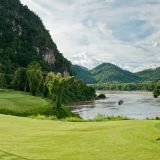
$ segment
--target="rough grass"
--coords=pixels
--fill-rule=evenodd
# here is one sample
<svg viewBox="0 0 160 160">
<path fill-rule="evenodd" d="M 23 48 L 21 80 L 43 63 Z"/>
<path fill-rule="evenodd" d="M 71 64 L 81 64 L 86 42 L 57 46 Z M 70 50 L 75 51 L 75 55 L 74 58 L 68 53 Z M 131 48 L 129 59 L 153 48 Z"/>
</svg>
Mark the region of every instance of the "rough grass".
<svg viewBox="0 0 160 160">
<path fill-rule="evenodd" d="M 160 160 L 160 140 L 158 140 L 160 137 L 160 121 L 148 120 L 111 121 L 101 122 L 70 122 L 47 120 L 40 120 L 28 118 L 0 115 L 0 160 L 12 160 L 17 158 L 17 160 L 21 160 L 25 159 L 30 160 Z"/>
<path fill-rule="evenodd" d="M 39 97 L 32 96 L 29 94 L 23 92 L 10 90 L 4 90 L 0 89 L 0 113 L 4 114 L 8 114 L 20 116 L 26 116 L 36 114 L 41 114 L 49 112 L 51 109 L 51 103 L 47 100 L 43 98 Z"/>
<path fill-rule="evenodd" d="M 71 122 L 95 122 L 108 121 L 112 121 L 127 120 L 132 120 L 126 117 L 118 116 L 111 116 L 101 115 L 97 115 L 95 118 L 91 119 L 87 119 L 87 120 L 77 117 L 68 117 L 63 120 L 65 120 Z"/>
</svg>

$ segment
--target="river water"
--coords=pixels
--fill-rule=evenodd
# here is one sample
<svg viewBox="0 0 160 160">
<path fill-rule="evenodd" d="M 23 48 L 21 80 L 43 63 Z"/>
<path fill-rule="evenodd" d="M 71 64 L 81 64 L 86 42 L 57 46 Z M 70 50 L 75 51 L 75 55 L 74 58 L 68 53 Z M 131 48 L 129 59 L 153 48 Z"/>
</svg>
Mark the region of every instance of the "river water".
<svg viewBox="0 0 160 160">
<path fill-rule="evenodd" d="M 116 92 L 108 91 L 104 91 L 104 92 L 107 98 L 105 99 L 100 100 L 96 100 L 90 104 L 82 105 L 77 106 L 73 111 L 74 112 L 79 113 L 80 116 L 85 119 L 90 119 L 95 118 L 98 114 L 103 115 L 110 116 L 114 115 L 115 116 L 119 116 L 117 115 L 124 116 L 130 118 L 140 119 L 151 118 L 160 117 L 160 97 L 156 99 L 153 96 L 151 92 L 124 92 L 120 91 Z M 121 100 L 123 100 L 123 104 L 121 105 L 117 104 L 119 103 L 117 102 Z"/>
</svg>

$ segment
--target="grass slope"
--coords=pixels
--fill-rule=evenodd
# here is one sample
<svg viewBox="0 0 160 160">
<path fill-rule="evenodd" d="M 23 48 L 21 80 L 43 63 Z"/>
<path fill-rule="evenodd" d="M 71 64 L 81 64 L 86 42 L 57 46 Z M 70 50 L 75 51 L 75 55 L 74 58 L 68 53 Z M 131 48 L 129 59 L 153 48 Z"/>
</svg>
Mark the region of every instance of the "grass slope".
<svg viewBox="0 0 160 160">
<path fill-rule="evenodd" d="M 38 97 L 32 96 L 24 92 L 17 91 L 11 90 L 4 90 L 0 89 L 0 113 L 10 114 L 15 115 L 25 116 L 34 114 L 39 113 L 41 113 L 48 112 L 51 106 L 49 101 L 40 97 Z"/>
<path fill-rule="evenodd" d="M 147 120 L 137 121 L 120 121 L 98 122 L 65 122 L 59 121 L 39 120 L 27 118 L 0 115 L 0 160 L 13 160 L 14 158 L 18 160 L 85 160 L 127 160 L 158 160 L 160 157 L 160 141 L 155 140 L 160 136 L 160 121 L 151 121 Z"/>
</svg>

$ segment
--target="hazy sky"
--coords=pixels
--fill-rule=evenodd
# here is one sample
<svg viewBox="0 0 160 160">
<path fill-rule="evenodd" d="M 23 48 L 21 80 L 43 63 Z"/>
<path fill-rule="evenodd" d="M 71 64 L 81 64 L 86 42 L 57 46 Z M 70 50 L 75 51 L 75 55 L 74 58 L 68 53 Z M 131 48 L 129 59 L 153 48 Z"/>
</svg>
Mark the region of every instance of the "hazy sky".
<svg viewBox="0 0 160 160">
<path fill-rule="evenodd" d="M 28 7 L 38 15 L 39 15 L 47 29 L 49 30 L 55 43 L 57 44 L 58 48 L 63 54 L 67 58 L 74 64 L 77 64 L 92 68 L 103 62 L 110 62 L 132 71 L 140 70 L 146 68 L 160 66 L 160 0 L 21 0 L 22 3 L 28 5 Z"/>
</svg>

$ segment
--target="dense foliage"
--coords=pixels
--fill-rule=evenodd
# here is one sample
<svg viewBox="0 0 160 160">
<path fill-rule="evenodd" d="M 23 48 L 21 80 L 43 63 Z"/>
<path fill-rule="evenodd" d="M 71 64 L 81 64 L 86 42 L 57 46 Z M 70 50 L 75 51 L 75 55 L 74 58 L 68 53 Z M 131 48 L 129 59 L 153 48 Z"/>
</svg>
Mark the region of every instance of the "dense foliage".
<svg viewBox="0 0 160 160">
<path fill-rule="evenodd" d="M 29 88 L 32 95 L 36 95 L 41 91 L 40 89 L 41 85 L 42 87 L 44 83 L 42 71 L 40 65 L 37 63 L 33 63 L 29 65 L 27 70 L 26 72 L 28 80 Z"/>
<path fill-rule="evenodd" d="M 140 80 L 139 77 L 136 76 L 132 73 L 128 71 L 126 71 L 122 69 L 115 65 L 108 63 L 104 63 L 95 68 L 91 70 L 91 72 L 93 76 L 96 80 L 96 81 L 100 83 L 109 82 L 136 82 Z"/>
<path fill-rule="evenodd" d="M 12 84 L 12 87 L 17 90 L 26 91 L 28 90 L 29 86 L 28 77 L 27 76 L 27 72 L 26 68 L 19 67 L 19 69 L 18 67 L 13 76 Z"/>
<path fill-rule="evenodd" d="M 105 99 L 106 98 L 105 94 L 102 93 L 102 94 L 97 95 L 96 99 Z"/>
<path fill-rule="evenodd" d="M 75 76 L 79 79 L 83 81 L 88 84 L 92 84 L 96 82 L 92 75 L 88 69 L 84 67 L 76 65 L 72 65 L 72 71 Z"/>
<path fill-rule="evenodd" d="M 156 86 L 153 92 L 154 97 L 157 98 L 159 95 L 160 97 L 160 81 L 158 82 L 157 82 Z"/>
<path fill-rule="evenodd" d="M 53 113 L 55 113 L 58 118 L 69 117 L 71 114 L 72 113 L 66 110 L 68 109 L 62 108 L 62 97 L 64 92 L 66 88 L 70 88 L 68 87 L 72 84 L 73 78 L 74 77 L 63 77 L 61 73 L 56 74 L 52 72 L 48 73 L 48 74 L 46 78 L 46 82 L 45 83 L 53 100 L 54 103 L 53 108 Z"/>
<path fill-rule="evenodd" d="M 150 69 L 144 70 L 136 73 L 134 73 L 142 79 L 142 80 L 147 81 L 155 81 L 160 80 L 160 67 L 159 67 L 155 69 Z"/>
<path fill-rule="evenodd" d="M 14 74 L 11 86 L 11 88 L 18 90 L 31 92 L 34 95 L 38 95 L 46 97 L 49 97 L 49 88 L 45 85 L 48 80 L 48 79 L 45 81 L 47 75 L 46 72 L 42 72 L 41 68 L 37 62 L 33 62 L 35 63 L 31 63 L 27 68 L 17 68 L 17 69 Z M 61 89 L 64 89 L 63 93 L 62 102 L 66 104 L 71 103 L 77 101 L 75 102 L 81 101 L 90 100 L 95 98 L 95 89 L 89 86 L 88 86 L 83 82 L 74 77 L 73 76 L 67 86 L 62 86 L 64 85 L 60 86 L 64 88 Z M 64 76 L 63 78 L 62 74 L 58 73 L 58 74 L 61 78 L 62 79 L 66 80 L 71 76 Z M 5 79 L 2 79 L 0 76 L 0 81 L 5 81 Z M 56 74 L 51 72 L 55 77 L 56 79 Z"/>
<path fill-rule="evenodd" d="M 46 30 L 39 17 L 29 10 L 27 6 L 22 5 L 19 0 L 1 0 L 0 3 L 0 60 L 0 73 L 13 74 L 15 70 L 19 67 L 26 67 L 33 61 L 37 61 L 41 66 L 45 70 L 52 70 L 58 72 L 71 72 L 70 69 L 71 63 L 63 57 L 63 56 L 58 50 L 56 44 L 52 40 L 48 30 Z"/>
<path fill-rule="evenodd" d="M 7 85 L 6 77 L 4 73 L 0 73 L 0 88 L 5 88 Z"/>
<path fill-rule="evenodd" d="M 90 86 L 85 86 L 87 85 L 83 82 L 74 78 L 71 84 L 68 89 L 65 89 L 65 91 L 63 95 L 63 102 L 65 103 L 69 103 L 83 101 L 93 100 L 96 97 L 95 90 L 94 88 Z"/>
<path fill-rule="evenodd" d="M 115 90 L 119 91 L 117 90 L 124 91 L 134 91 L 138 90 L 147 91 L 153 91 L 156 86 L 156 82 L 152 82 L 148 81 L 149 82 L 140 82 L 134 83 L 136 82 L 128 83 L 124 83 L 112 82 L 104 83 L 89 85 L 95 88 L 97 90 Z"/>
<path fill-rule="evenodd" d="M 56 73 L 50 72 L 47 75 L 44 71 L 43 73 L 40 65 L 36 62 L 30 64 L 27 68 L 19 68 L 15 71 L 12 82 L 11 87 L 17 90 L 26 91 L 30 92 L 32 95 L 36 95 L 46 97 L 52 99 L 53 103 L 54 103 L 53 108 L 51 112 L 57 116 L 58 118 L 62 118 L 68 116 L 66 115 L 71 116 L 72 114 L 69 110 L 62 105 L 63 104 L 67 104 L 80 101 L 91 100 L 95 98 L 95 89 L 89 86 L 88 86 L 83 82 L 79 80 L 78 80 L 74 77 L 68 76 L 64 76 L 60 73 Z"/>
</svg>

